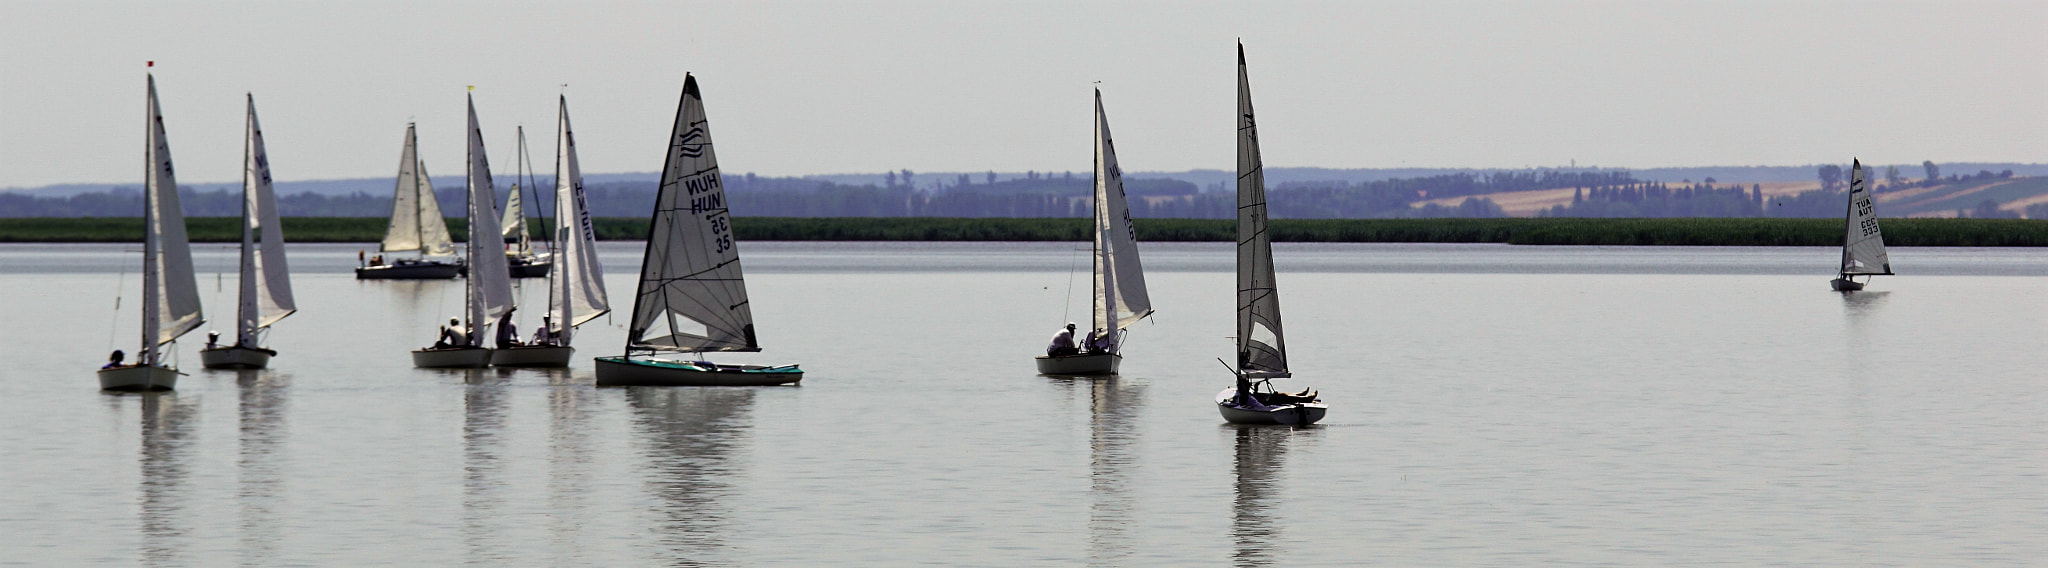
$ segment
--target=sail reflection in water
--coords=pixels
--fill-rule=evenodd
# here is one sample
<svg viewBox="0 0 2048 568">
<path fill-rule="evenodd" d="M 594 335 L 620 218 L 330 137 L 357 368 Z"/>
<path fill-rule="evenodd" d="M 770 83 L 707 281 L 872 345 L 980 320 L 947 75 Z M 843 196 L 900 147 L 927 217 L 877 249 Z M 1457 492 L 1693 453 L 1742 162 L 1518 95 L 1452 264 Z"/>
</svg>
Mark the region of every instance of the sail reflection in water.
<svg viewBox="0 0 2048 568">
<path fill-rule="evenodd" d="M 682 389 L 655 387 L 631 387 L 625 398 L 633 411 L 634 432 L 640 443 L 649 492 L 656 498 L 655 523 L 650 532 L 672 564 L 686 566 L 732 565 L 728 540 L 734 536 L 727 523 L 733 514 L 730 498 L 738 491 L 732 478 L 743 473 L 744 464 L 734 464 L 733 452 L 748 445 L 755 391 L 744 389 Z"/>
<path fill-rule="evenodd" d="M 505 424 L 505 411 L 511 379 L 498 372 L 487 369 L 465 369 L 460 371 L 464 376 L 463 466 L 462 535 L 470 563 L 504 563 L 512 560 L 507 554 L 513 547 L 500 545 L 499 539 L 510 532 L 500 524 L 506 517 L 504 499 L 497 490 L 505 484 L 500 455 L 502 451 L 501 437 Z"/>
<path fill-rule="evenodd" d="M 557 566 L 572 565 L 593 555 L 585 549 L 582 539 L 582 528 L 594 524 L 599 520 L 590 507 L 587 484 L 595 474 L 592 464 L 599 462 L 602 452 L 597 449 L 590 417 L 602 410 L 596 405 L 597 391 L 587 387 L 592 377 L 579 378 L 568 368 L 539 369 L 547 376 L 547 403 L 549 411 L 547 504 L 550 511 L 548 529 L 551 550 L 554 556 L 548 563 Z M 536 370 L 522 370 L 522 376 Z"/>
<path fill-rule="evenodd" d="M 237 460 L 238 482 L 236 497 L 240 509 L 239 550 L 242 565 L 259 566 L 275 564 L 283 534 L 282 527 L 289 516 L 287 509 L 287 477 L 284 471 L 288 438 L 285 423 L 289 390 L 289 376 L 272 370 L 237 370 L 239 455 Z"/>
<path fill-rule="evenodd" d="M 1090 463 L 1089 560 L 1091 565 L 1113 566 L 1125 564 L 1134 546 L 1128 530 L 1135 508 L 1132 479 L 1137 462 L 1138 415 L 1143 403 L 1143 386 L 1132 381 L 1111 377 L 1091 380 L 1061 380 L 1087 392 L 1090 410 L 1089 431 Z"/>
<path fill-rule="evenodd" d="M 1233 543 L 1232 559 L 1235 566 L 1270 566 L 1276 564 L 1283 547 L 1280 523 L 1285 520 L 1276 505 L 1284 500 L 1284 456 L 1293 438 L 1318 436 L 1322 430 L 1311 428 L 1283 428 L 1231 425 L 1223 428 L 1235 431 L 1235 476 L 1231 531 Z"/>
<path fill-rule="evenodd" d="M 140 393 L 141 419 L 139 514 L 142 559 L 145 566 L 184 564 L 186 537 L 190 519 L 184 519 L 188 450 L 194 442 L 198 411 L 196 404 L 181 404 L 174 392 Z"/>
</svg>

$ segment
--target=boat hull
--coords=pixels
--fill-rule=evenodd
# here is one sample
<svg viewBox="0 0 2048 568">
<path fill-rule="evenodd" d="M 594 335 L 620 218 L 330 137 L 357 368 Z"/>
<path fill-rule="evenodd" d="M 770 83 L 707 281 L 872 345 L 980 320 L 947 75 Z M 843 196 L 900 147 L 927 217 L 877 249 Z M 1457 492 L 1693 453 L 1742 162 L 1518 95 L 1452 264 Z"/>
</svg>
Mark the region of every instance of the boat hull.
<svg viewBox="0 0 2048 568">
<path fill-rule="evenodd" d="M 266 369 L 269 359 L 277 354 L 273 350 L 240 346 L 228 346 L 200 350 L 203 366 L 208 369 Z"/>
<path fill-rule="evenodd" d="M 1035 358 L 1037 369 L 1040 374 L 1053 375 L 1104 375 L 1117 374 L 1122 357 L 1114 353 L 1086 354 L 1058 356 L 1040 356 Z"/>
<path fill-rule="evenodd" d="M 803 378 L 803 372 L 794 364 L 774 367 L 758 366 L 718 365 L 709 368 L 687 363 L 646 359 L 630 359 L 619 357 L 603 357 L 595 359 L 596 386 L 767 386 L 796 384 Z"/>
<path fill-rule="evenodd" d="M 395 264 L 356 268 L 355 273 L 357 279 L 454 279 L 464 272 L 462 266 L 450 263 L 428 261 L 426 262 L 402 262 Z"/>
<path fill-rule="evenodd" d="M 1856 291 L 1864 289 L 1866 283 L 1860 283 L 1844 278 L 1838 278 L 1831 281 L 1832 288 L 1836 291 Z"/>
<path fill-rule="evenodd" d="M 1322 420 L 1327 412 L 1327 405 L 1318 402 L 1271 406 L 1260 409 L 1245 409 L 1228 405 L 1236 395 L 1236 387 L 1226 388 L 1218 394 L 1216 402 L 1220 413 L 1226 421 L 1233 424 L 1307 426 Z"/>
<path fill-rule="evenodd" d="M 529 345 L 531 346 L 515 346 L 496 349 L 491 354 L 490 364 L 494 366 L 507 367 L 567 367 L 575 350 L 568 346 Z"/>
<path fill-rule="evenodd" d="M 508 271 L 511 278 L 523 278 L 548 277 L 551 266 L 551 261 L 547 260 L 509 259 Z"/>
<path fill-rule="evenodd" d="M 102 390 L 113 391 L 165 391 L 174 390 L 179 372 L 166 366 L 136 365 L 101 369 L 97 373 Z"/>
<path fill-rule="evenodd" d="M 412 351 L 412 356 L 416 367 L 423 368 L 483 368 L 490 364 L 492 357 L 492 349 L 477 347 L 455 347 L 457 348 L 424 349 Z"/>
</svg>

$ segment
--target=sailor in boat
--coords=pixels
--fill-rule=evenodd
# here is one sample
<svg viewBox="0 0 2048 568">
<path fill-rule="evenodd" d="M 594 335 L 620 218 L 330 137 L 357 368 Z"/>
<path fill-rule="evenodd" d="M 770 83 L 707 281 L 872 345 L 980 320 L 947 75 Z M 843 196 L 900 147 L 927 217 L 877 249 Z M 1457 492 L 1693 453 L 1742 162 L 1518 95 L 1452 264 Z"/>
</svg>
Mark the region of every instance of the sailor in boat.
<svg viewBox="0 0 2048 568">
<path fill-rule="evenodd" d="M 501 349 L 520 345 L 515 324 L 512 320 L 513 313 L 518 309 L 514 307 L 507 310 L 500 318 L 498 322 L 498 330 L 496 336 L 496 346 Z"/>
<path fill-rule="evenodd" d="M 439 338 L 432 348 L 439 349 L 464 346 L 468 343 L 467 336 L 460 327 L 459 318 L 451 317 L 449 323 L 441 328 Z"/>
<path fill-rule="evenodd" d="M 543 322 L 533 335 L 532 344 L 537 345 L 555 345 L 555 338 L 551 330 L 552 325 L 551 316 L 543 316 Z"/>
<path fill-rule="evenodd" d="M 122 366 L 125 356 L 124 351 L 117 349 L 112 351 L 109 362 L 101 368 L 106 369 L 116 368 Z"/>
<path fill-rule="evenodd" d="M 218 347 L 218 339 L 221 334 L 217 331 L 209 331 L 206 344 L 205 345 L 205 349 L 214 349 Z"/>
<path fill-rule="evenodd" d="M 1074 336 L 1076 325 L 1069 321 L 1053 338 L 1046 351 L 1049 356 L 1060 356 L 1073 355 L 1079 353 L 1079 349 L 1074 345 Z"/>
</svg>

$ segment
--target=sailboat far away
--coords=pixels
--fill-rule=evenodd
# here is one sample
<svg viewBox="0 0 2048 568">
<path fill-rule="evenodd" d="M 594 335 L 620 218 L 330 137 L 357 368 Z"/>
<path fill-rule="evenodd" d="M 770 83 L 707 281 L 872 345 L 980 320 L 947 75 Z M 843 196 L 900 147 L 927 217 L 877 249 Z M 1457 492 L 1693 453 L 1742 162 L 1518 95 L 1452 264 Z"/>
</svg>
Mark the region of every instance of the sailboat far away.
<svg viewBox="0 0 2048 568">
<path fill-rule="evenodd" d="M 355 270 L 357 279 L 452 279 L 464 272 L 464 267 L 456 263 L 436 259 L 454 256 L 454 248 L 424 164 L 417 156 L 417 142 L 415 125 L 408 123 L 394 191 L 393 209 L 386 235 L 380 244 L 379 255 Z M 421 257 L 385 261 L 383 253 L 420 251 Z"/>
<path fill-rule="evenodd" d="M 465 287 L 466 323 L 452 320 L 435 345 L 411 352 L 417 368 L 480 368 L 490 365 L 492 351 L 484 342 L 493 322 L 513 310 L 506 257 L 498 244 L 502 234 L 495 205 L 495 191 L 488 165 L 472 97 L 468 103 L 467 193 L 468 244 L 465 248 L 466 260 L 471 271 Z"/>
<path fill-rule="evenodd" d="M 145 168 L 145 233 L 141 311 L 141 347 L 132 364 L 126 363 L 118 350 L 97 373 L 101 389 L 115 391 L 152 391 L 173 390 L 180 372 L 164 362 L 165 346 L 204 323 L 184 220 L 155 86 L 152 73 L 147 80 Z"/>
<path fill-rule="evenodd" d="M 1868 190 L 1860 160 L 1853 160 L 1847 209 L 1845 216 L 1845 236 L 1838 278 L 1831 281 L 1832 289 L 1844 292 L 1862 290 L 1875 275 L 1893 275 L 1874 209 L 1872 192 Z M 1864 283 L 1855 281 L 1853 276 L 1866 276 Z"/>
<path fill-rule="evenodd" d="M 1093 215 L 1092 327 L 1078 347 L 1070 343 L 1077 330 L 1065 329 L 1048 348 L 1048 354 L 1034 358 L 1039 373 L 1051 375 L 1101 375 L 1117 373 L 1122 359 L 1120 351 L 1126 328 L 1153 313 L 1136 244 L 1135 231 L 1129 210 L 1099 88 L 1095 93 L 1095 137 Z"/>
<path fill-rule="evenodd" d="M 550 266 L 550 255 L 534 251 L 529 227 L 524 212 L 522 190 L 522 181 L 525 187 L 537 191 L 536 184 L 532 182 L 526 141 L 522 125 L 517 130 L 517 141 L 514 178 L 502 214 L 501 225 L 504 232 L 504 242 L 508 247 L 506 251 L 511 278 L 548 277 Z"/>
<path fill-rule="evenodd" d="M 795 364 L 772 366 L 719 364 L 703 360 L 677 361 L 650 358 L 655 353 L 760 352 L 731 221 L 699 89 L 695 79 L 687 73 L 654 209 L 624 355 L 594 360 L 597 386 L 762 386 L 798 383 L 804 372 Z"/>
<path fill-rule="evenodd" d="M 549 275 L 549 307 L 535 340 L 527 344 L 501 347 L 492 353 L 492 365 L 497 366 L 564 367 L 568 365 L 574 351 L 570 345 L 573 328 L 610 311 L 597 253 L 594 229 L 588 214 L 566 103 L 565 96 L 560 101 L 556 174 L 554 241 L 558 243 Z"/>
<path fill-rule="evenodd" d="M 244 186 L 236 337 L 232 345 L 211 345 L 200 352 L 204 366 L 209 369 L 263 369 L 277 352 L 263 346 L 263 338 L 270 326 L 297 311 L 289 280 L 289 273 L 267 154 L 252 97 L 248 94 L 245 145 Z"/>
<path fill-rule="evenodd" d="M 1290 377 L 1278 301 L 1263 178 L 1262 162 L 1250 94 L 1243 47 L 1238 44 L 1238 142 L 1237 305 L 1235 385 L 1219 392 L 1215 401 L 1225 421 L 1242 424 L 1280 424 L 1304 426 L 1321 420 L 1328 410 L 1317 395 L 1307 390 L 1296 393 L 1279 392 L 1271 386 L 1270 380 Z"/>
</svg>

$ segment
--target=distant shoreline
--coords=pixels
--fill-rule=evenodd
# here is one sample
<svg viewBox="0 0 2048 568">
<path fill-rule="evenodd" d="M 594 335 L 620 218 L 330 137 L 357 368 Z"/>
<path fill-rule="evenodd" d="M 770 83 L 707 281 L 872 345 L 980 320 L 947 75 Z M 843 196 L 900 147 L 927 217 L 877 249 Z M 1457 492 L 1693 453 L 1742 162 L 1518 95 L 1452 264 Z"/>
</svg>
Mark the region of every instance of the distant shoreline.
<svg viewBox="0 0 2048 568">
<path fill-rule="evenodd" d="M 1842 219 L 1770 218 L 1685 218 L 1649 219 L 1551 218 L 1445 218 L 1437 219 L 1277 219 L 1271 223 L 1274 242 L 1497 243 L 1531 245 L 1758 246 L 1835 246 L 1843 241 Z M 829 218 L 740 217 L 733 222 L 739 239 L 755 241 L 1089 241 L 1092 223 L 1086 218 L 913 218 L 891 217 Z M 1882 219 L 1885 241 L 1890 246 L 1951 247 L 2048 247 L 2048 221 L 2000 219 L 1909 219 Z M 141 218 L 0 218 L 0 243 L 77 243 L 142 242 Z M 383 218 L 288 217 L 282 220 L 287 242 L 375 242 L 381 240 L 389 221 Z M 1227 242 L 1235 239 L 1234 220 L 1140 218 L 1135 221 L 1140 241 Z M 186 220 L 192 242 L 229 243 L 240 241 L 239 218 L 205 217 Z M 644 240 L 649 221 L 644 218 L 598 218 L 593 220 L 600 240 Z M 450 218 L 450 233 L 460 238 L 465 229 L 464 220 Z"/>
</svg>

